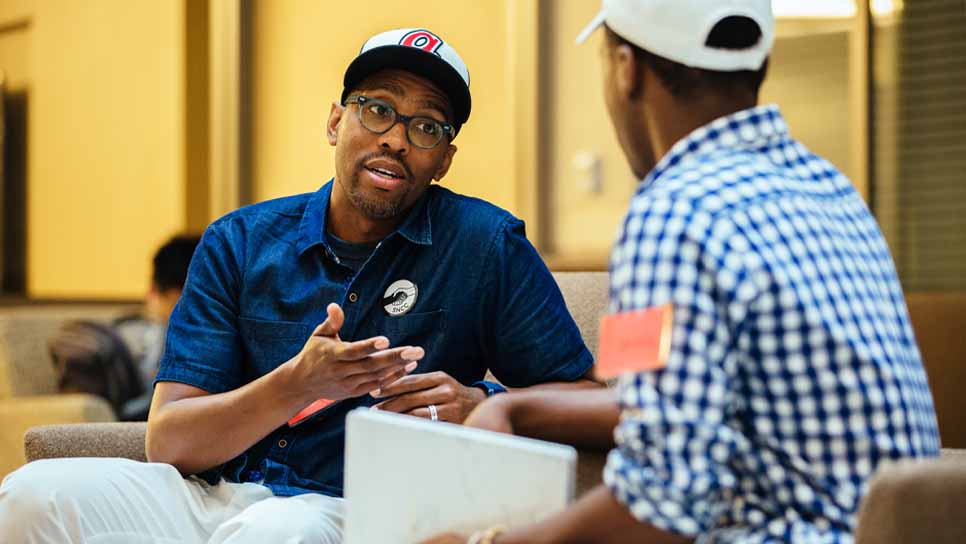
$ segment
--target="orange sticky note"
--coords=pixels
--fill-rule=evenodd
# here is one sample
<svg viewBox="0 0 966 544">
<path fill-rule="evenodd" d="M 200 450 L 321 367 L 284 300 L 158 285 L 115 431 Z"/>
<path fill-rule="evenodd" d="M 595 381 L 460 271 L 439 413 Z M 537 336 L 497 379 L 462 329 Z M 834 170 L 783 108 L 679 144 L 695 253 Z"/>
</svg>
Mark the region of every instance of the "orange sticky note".
<svg viewBox="0 0 966 544">
<path fill-rule="evenodd" d="M 309 417 L 336 402 L 328 399 L 318 399 L 306 407 L 294 416 L 288 421 L 288 427 L 294 427 Z"/>
<path fill-rule="evenodd" d="M 636 372 L 659 369 L 665 367 L 670 349 L 673 313 L 671 304 L 603 316 L 601 322 L 600 333 L 599 356 L 594 372 L 599 379 L 610 379 L 626 372 Z"/>
</svg>

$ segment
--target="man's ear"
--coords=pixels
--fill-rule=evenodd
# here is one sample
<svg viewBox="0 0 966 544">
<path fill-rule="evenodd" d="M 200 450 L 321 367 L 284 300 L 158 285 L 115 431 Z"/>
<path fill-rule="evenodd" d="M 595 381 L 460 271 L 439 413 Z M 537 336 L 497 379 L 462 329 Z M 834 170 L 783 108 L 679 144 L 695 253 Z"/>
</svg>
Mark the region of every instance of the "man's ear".
<svg viewBox="0 0 966 544">
<path fill-rule="evenodd" d="M 343 105 L 336 103 L 332 103 L 328 120 L 326 126 L 326 132 L 328 141 L 331 146 L 337 145 L 338 127 L 340 122 L 345 111 L 345 107 Z"/>
<path fill-rule="evenodd" d="M 447 148 L 443 159 L 433 178 L 437 181 L 441 181 L 448 171 L 451 165 L 454 156 L 458 149 L 455 145 L 449 144 Z"/>
<path fill-rule="evenodd" d="M 620 96 L 626 99 L 637 99 L 642 90 L 643 74 L 632 48 L 627 44 L 620 44 L 615 47 L 613 61 L 614 75 L 616 87 Z"/>
</svg>

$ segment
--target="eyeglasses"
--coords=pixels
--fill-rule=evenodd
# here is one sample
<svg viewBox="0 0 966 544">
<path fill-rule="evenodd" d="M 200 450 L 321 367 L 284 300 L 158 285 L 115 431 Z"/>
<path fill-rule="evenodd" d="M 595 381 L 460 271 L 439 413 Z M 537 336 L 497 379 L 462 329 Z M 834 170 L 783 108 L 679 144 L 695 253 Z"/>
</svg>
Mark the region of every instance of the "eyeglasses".
<svg viewBox="0 0 966 544">
<path fill-rule="evenodd" d="M 346 104 L 354 103 L 358 105 L 358 116 L 363 127 L 376 134 L 383 134 L 387 132 L 398 122 L 402 122 L 405 127 L 408 140 L 414 146 L 424 149 L 431 149 L 437 146 L 445 133 L 452 140 L 455 136 L 455 130 L 453 126 L 425 116 L 406 116 L 399 113 L 389 104 L 381 100 L 358 95 L 346 99 Z"/>
</svg>

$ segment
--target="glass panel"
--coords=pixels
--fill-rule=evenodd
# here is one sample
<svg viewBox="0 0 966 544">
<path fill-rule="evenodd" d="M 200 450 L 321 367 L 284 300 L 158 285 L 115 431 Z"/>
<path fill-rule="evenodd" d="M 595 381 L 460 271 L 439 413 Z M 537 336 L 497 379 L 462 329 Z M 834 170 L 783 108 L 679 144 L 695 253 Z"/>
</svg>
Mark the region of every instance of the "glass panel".
<svg viewBox="0 0 966 544">
<path fill-rule="evenodd" d="M 955 0 L 921 0 L 905 3 L 883 0 L 874 0 L 872 4 L 873 166 L 873 207 L 892 250 L 906 291 L 966 289 L 966 121 L 966 18 L 963 3 Z"/>
<path fill-rule="evenodd" d="M 541 199 L 548 228 L 545 245 L 540 249 L 555 268 L 606 268 L 608 253 L 636 182 L 620 147 L 608 117 L 602 93 L 601 50 L 604 32 L 595 32 L 585 45 L 574 46 L 574 38 L 600 9 L 599 2 L 580 0 L 541 2 L 541 30 L 543 34 L 541 58 L 541 87 L 546 90 L 541 113 L 541 139 L 542 153 L 541 176 L 545 178 L 545 193 Z"/>
<path fill-rule="evenodd" d="M 817 154 L 828 160 L 855 182 L 853 141 L 856 131 L 850 122 L 850 96 L 852 83 L 850 76 L 852 19 L 826 18 L 784 19 L 778 21 L 775 44 L 771 57 L 768 74 L 761 92 L 760 103 L 777 103 L 790 127 L 792 135 Z"/>
</svg>

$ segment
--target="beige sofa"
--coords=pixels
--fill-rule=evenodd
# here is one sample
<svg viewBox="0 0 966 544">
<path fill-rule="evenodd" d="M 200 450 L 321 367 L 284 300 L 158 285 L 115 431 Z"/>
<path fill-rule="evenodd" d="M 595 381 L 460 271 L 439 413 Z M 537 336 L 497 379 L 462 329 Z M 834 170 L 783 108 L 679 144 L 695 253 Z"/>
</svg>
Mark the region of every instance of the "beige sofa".
<svg viewBox="0 0 966 544">
<path fill-rule="evenodd" d="M 24 463 L 23 437 L 27 429 L 36 426 L 53 424 L 112 421 L 116 418 L 107 402 L 91 395 L 56 395 L 56 380 L 47 347 L 47 340 L 67 319 L 81 319 L 108 320 L 136 307 L 123 305 L 41 305 L 33 306 L 0 308 L 0 478 Z"/>
<path fill-rule="evenodd" d="M 966 543 L 966 452 L 959 450 L 944 450 L 942 459 L 904 463 L 884 469 L 874 479 L 870 492 L 861 509 L 856 540 L 858 544 Z M 25 436 L 26 455 L 29 460 L 74 456 L 119 456 L 145 461 L 144 446 L 145 423 L 91 423 L 80 425 L 56 425 L 30 429 Z M 607 298 L 607 276 L 601 272 L 564 272 L 554 274 L 590 349 L 596 354 L 599 316 L 603 313 Z M 600 482 L 604 454 L 596 452 L 581 452 L 578 473 L 578 491 L 584 491 Z"/>
</svg>

